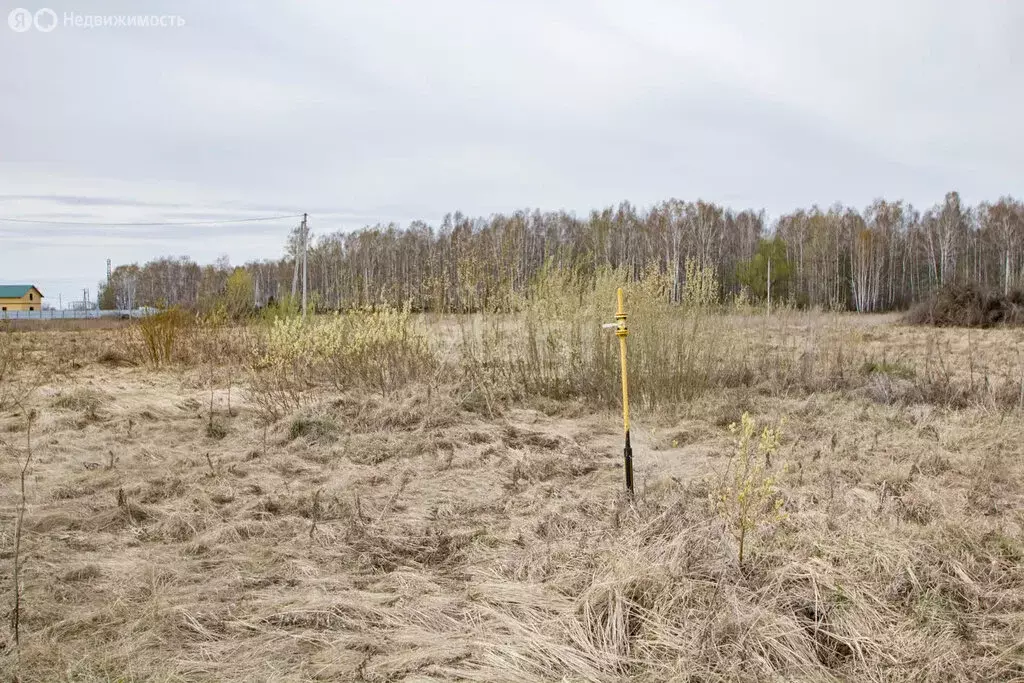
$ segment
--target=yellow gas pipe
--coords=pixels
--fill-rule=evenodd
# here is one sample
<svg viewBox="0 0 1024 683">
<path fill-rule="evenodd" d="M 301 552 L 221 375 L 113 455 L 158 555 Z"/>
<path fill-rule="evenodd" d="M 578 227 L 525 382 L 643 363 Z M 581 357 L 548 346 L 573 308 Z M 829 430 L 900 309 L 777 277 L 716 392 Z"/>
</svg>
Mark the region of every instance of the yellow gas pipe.
<svg viewBox="0 0 1024 683">
<path fill-rule="evenodd" d="M 617 291 L 617 311 L 615 317 L 616 323 L 604 325 L 605 328 L 614 328 L 620 344 L 620 355 L 624 436 L 625 440 L 624 451 L 624 463 L 626 482 L 627 493 L 632 496 L 634 491 L 633 478 L 632 452 L 630 440 L 627 363 L 627 346 L 626 339 L 628 335 L 628 330 L 626 322 L 627 316 L 624 306 L 623 291 L 621 287 Z"/>
</svg>

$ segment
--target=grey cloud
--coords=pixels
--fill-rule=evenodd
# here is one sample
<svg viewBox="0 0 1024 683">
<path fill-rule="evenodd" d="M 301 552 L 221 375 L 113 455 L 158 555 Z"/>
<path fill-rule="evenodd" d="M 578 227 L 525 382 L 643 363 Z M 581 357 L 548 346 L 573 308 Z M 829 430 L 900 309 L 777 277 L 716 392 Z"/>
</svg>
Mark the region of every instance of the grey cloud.
<svg viewBox="0 0 1024 683">
<path fill-rule="evenodd" d="M 1024 108 L 1017 72 L 1024 55 L 1024 5 L 1017 3 L 916 0 L 835 4 L 814 1 L 702 3 L 663 0 L 482 3 L 475 0 L 273 3 L 152 0 L 144 13 L 181 15 L 188 22 L 182 29 L 72 29 L 14 34 L 0 23 L 0 92 L 17 105 L 0 107 L 0 215 L 117 222 L 196 220 L 309 212 L 316 233 L 417 218 L 435 222 L 450 210 L 479 215 L 528 207 L 585 212 L 626 199 L 642 206 L 668 197 L 705 198 L 776 214 L 795 208 L 838 201 L 862 207 L 881 194 L 927 206 L 955 187 L 971 202 L 1020 191 L 1024 142 L 1017 130 Z M 28 230 L 0 223 L 0 277 L 32 278 L 78 273 L 87 287 L 100 277 L 105 258 L 137 262 L 167 253 L 190 252 L 197 261 L 228 252 L 234 262 L 279 255 L 290 222 L 204 230 L 57 226 Z M 126 0 L 47 1 L 61 14 L 139 14 L 140 4 Z"/>
<path fill-rule="evenodd" d="M 36 201 L 60 205 L 79 206 L 114 207 L 125 207 L 123 206 L 154 208 L 178 208 L 187 205 L 142 201 L 123 198 L 82 196 L 53 194 L 49 195 L 43 194 L 0 194 L 0 203 L 30 201 Z"/>
</svg>

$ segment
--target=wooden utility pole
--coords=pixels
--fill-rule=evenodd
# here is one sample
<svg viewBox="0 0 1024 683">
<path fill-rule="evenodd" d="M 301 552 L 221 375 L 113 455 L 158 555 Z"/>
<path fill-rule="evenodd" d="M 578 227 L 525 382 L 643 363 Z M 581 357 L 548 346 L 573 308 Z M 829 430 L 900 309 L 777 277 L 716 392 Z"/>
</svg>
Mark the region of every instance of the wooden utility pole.
<svg viewBox="0 0 1024 683">
<path fill-rule="evenodd" d="M 767 263 L 767 314 L 770 315 L 771 309 L 771 259 L 769 256 Z"/>
<path fill-rule="evenodd" d="M 304 320 L 306 316 L 307 300 L 307 263 L 308 237 L 307 214 L 304 212 L 302 224 L 303 242 L 302 267 L 302 319 Z"/>
</svg>

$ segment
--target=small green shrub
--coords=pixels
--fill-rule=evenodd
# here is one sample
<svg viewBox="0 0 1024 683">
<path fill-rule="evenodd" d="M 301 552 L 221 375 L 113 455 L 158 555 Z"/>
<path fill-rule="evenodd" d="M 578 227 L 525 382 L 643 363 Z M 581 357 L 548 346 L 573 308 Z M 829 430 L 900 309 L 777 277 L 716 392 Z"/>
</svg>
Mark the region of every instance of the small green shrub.
<svg viewBox="0 0 1024 683">
<path fill-rule="evenodd" d="M 743 413 L 740 425 L 730 424 L 730 431 L 738 435 L 735 451 L 729 462 L 726 473 L 717 493 L 719 511 L 738 543 L 738 563 L 743 566 L 748 535 L 759 527 L 777 522 L 784 516 L 781 510 L 783 501 L 775 484 L 775 479 L 766 473 L 771 464 L 771 458 L 779 449 L 781 437 L 781 426 L 776 428 L 765 427 L 758 435 L 755 422 L 748 413 Z"/>
</svg>

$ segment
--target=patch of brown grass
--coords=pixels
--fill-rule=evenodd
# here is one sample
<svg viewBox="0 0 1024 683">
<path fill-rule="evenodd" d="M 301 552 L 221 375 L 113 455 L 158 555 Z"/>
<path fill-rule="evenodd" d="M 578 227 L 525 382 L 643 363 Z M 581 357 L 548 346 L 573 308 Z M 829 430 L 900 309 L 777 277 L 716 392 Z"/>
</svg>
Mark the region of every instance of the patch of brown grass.
<svg viewBox="0 0 1024 683">
<path fill-rule="evenodd" d="M 1015 381 L 1013 339 L 1000 329 L 971 333 L 894 326 L 891 319 L 785 313 L 771 318 L 732 316 L 710 320 L 707 333 L 725 340 L 699 358 L 744 348 L 746 364 L 672 377 L 706 377 L 699 391 L 648 384 L 633 418 L 636 499 L 623 497 L 621 426 L 613 404 L 586 388 L 616 379 L 614 366 L 595 381 L 550 368 L 546 404 L 451 371 L 442 383 L 413 381 L 389 392 L 320 389 L 268 428 L 265 450 L 259 406 L 248 396 L 238 397 L 235 415 L 214 407 L 227 432 L 216 442 L 205 436 L 210 393 L 203 369 L 180 361 L 158 369 L 89 363 L 54 377 L 31 397 L 40 415 L 26 521 L 20 680 L 704 680 L 1012 680 L 1024 678 L 1024 517 L 1024 457 L 1016 403 L 995 397 L 1003 383 Z M 747 412 L 762 426 L 787 418 L 781 447 L 766 467 L 783 502 L 783 518 L 753 529 L 741 568 L 736 540 L 714 499 L 734 448 L 727 427 Z M 70 336 L 30 332 L 17 340 L 46 364 L 51 341 L 72 349 Z M 13 462 L 0 459 L 0 510 L 15 509 Z M 105 416 L 79 429 L 63 415 L 92 407 Z M 79 353 L 108 342 L 107 332 L 72 342 Z M 648 344 L 638 323 L 630 339 L 642 363 Z M 497 347 L 490 361 L 529 357 Z M 482 411 L 466 410 L 470 390 L 482 397 Z M 15 659 L 7 647 L 0 668 L 14 673 Z M 542 365 L 562 357 L 534 346 Z M 125 418 L 147 414 L 128 437 Z M 0 538 L 0 557 L 9 557 L 10 534 Z"/>
</svg>

